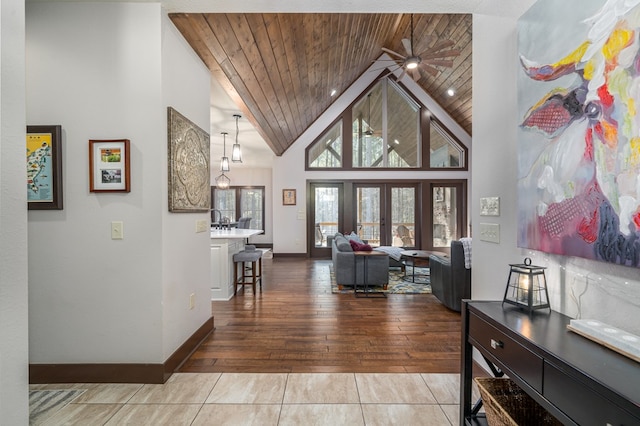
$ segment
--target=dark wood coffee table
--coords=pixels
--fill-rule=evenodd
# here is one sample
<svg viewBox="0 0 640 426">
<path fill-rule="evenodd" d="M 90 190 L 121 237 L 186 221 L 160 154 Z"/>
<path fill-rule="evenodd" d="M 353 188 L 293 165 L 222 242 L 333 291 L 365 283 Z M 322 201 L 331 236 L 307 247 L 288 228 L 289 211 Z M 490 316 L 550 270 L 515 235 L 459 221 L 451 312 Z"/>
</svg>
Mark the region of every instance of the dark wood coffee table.
<svg viewBox="0 0 640 426">
<path fill-rule="evenodd" d="M 420 267 L 429 268 L 429 256 L 433 254 L 441 256 L 446 256 L 446 252 L 423 250 L 405 250 L 401 252 L 401 260 L 405 266 L 405 275 L 402 277 L 404 281 L 421 284 L 430 284 L 430 276 L 429 272 L 417 274 L 415 272 L 415 267 Z M 408 268 L 411 267 L 411 273 L 408 273 Z"/>
</svg>

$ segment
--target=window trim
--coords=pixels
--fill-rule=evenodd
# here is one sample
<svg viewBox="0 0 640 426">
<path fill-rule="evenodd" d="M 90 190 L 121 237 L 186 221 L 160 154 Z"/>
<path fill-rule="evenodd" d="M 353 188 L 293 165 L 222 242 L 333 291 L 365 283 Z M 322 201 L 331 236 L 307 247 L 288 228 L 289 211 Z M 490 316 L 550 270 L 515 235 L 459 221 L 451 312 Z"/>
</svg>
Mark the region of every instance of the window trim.
<svg viewBox="0 0 640 426">
<path fill-rule="evenodd" d="M 322 134 L 313 140 L 305 149 L 305 171 L 393 171 L 404 172 L 427 171 L 468 171 L 469 163 L 468 148 L 438 119 L 432 113 L 408 88 L 393 75 L 386 75 L 389 71 L 385 70 L 349 105 L 345 109 L 338 117 L 323 130 Z M 417 147 L 420 164 L 420 167 L 353 167 L 352 110 L 358 102 L 372 90 L 375 85 L 379 83 L 381 78 L 387 78 L 397 89 L 401 90 L 401 95 L 405 96 L 419 107 L 420 142 Z M 342 167 L 311 167 L 309 161 L 309 152 L 314 145 L 321 142 L 324 132 L 335 125 L 342 120 Z M 459 167 L 435 168 L 430 167 L 430 127 L 433 120 L 439 128 L 445 132 L 444 136 L 453 141 L 462 150 L 464 157 L 464 165 Z"/>
<path fill-rule="evenodd" d="M 430 137 L 431 123 L 435 123 L 436 131 L 440 131 L 443 137 L 456 144 L 460 151 L 464 166 L 454 167 L 431 167 L 429 158 L 426 170 L 443 171 L 468 171 L 469 163 L 468 149 L 442 122 L 435 117 L 431 116 L 429 120 L 429 128 L 428 126 L 429 135 L 427 147 L 425 151 L 429 151 L 430 143 Z"/>
<path fill-rule="evenodd" d="M 262 230 L 266 232 L 266 222 L 265 224 L 266 216 L 266 206 L 265 208 L 266 200 L 266 186 L 247 185 L 245 186 L 240 185 L 236 186 L 231 186 L 224 190 L 228 190 L 235 189 L 235 208 L 236 216 L 241 210 L 241 204 L 242 190 L 252 189 L 255 190 L 262 190 L 262 207 L 261 211 L 262 219 Z M 215 196 L 215 191 L 219 189 L 215 185 L 211 185 L 211 210 L 215 209 L 214 208 Z M 237 219 L 240 217 L 236 217 L 236 221 Z"/>
</svg>

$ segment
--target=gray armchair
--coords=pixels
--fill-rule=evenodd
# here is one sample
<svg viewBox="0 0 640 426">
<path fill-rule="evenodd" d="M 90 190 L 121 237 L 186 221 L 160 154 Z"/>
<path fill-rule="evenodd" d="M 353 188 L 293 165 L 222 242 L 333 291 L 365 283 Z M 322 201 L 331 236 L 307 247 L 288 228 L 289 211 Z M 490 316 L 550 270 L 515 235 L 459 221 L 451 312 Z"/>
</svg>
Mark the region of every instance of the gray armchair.
<svg viewBox="0 0 640 426">
<path fill-rule="evenodd" d="M 451 246 L 451 254 L 449 258 L 431 254 L 429 262 L 432 293 L 448 308 L 460 312 L 461 310 L 461 299 L 471 299 L 471 269 L 465 268 L 465 256 L 462 242 L 458 241 L 452 241 Z"/>
</svg>

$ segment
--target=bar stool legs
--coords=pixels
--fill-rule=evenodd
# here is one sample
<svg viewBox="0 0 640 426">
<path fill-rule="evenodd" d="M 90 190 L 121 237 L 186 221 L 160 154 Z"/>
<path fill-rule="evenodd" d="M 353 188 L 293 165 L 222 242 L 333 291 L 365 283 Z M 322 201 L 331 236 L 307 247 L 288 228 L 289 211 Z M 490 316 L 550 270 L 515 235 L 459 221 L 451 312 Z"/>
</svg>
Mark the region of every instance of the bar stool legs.
<svg viewBox="0 0 640 426">
<path fill-rule="evenodd" d="M 248 252 L 244 251 L 233 255 L 234 269 L 234 295 L 237 294 L 238 286 L 242 286 L 243 290 L 245 285 L 251 285 L 255 297 L 256 294 L 256 285 L 259 281 L 260 289 L 262 292 L 262 283 L 261 279 L 262 273 L 262 254 L 260 251 Z M 245 267 L 245 263 L 251 262 L 251 273 L 247 274 Z M 238 268 L 240 268 L 240 273 L 238 272 Z M 249 281 L 246 279 L 252 279 Z"/>
</svg>

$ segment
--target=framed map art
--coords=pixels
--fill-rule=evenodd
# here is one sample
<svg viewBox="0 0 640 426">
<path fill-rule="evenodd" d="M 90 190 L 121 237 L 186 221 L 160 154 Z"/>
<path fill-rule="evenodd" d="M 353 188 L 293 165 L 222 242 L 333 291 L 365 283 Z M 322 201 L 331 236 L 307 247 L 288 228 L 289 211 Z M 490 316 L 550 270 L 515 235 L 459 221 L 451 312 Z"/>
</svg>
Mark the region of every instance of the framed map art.
<svg viewBox="0 0 640 426">
<path fill-rule="evenodd" d="M 26 135 L 27 196 L 28 210 L 63 210 L 63 203 L 61 125 L 35 125 L 27 126 Z"/>
</svg>

